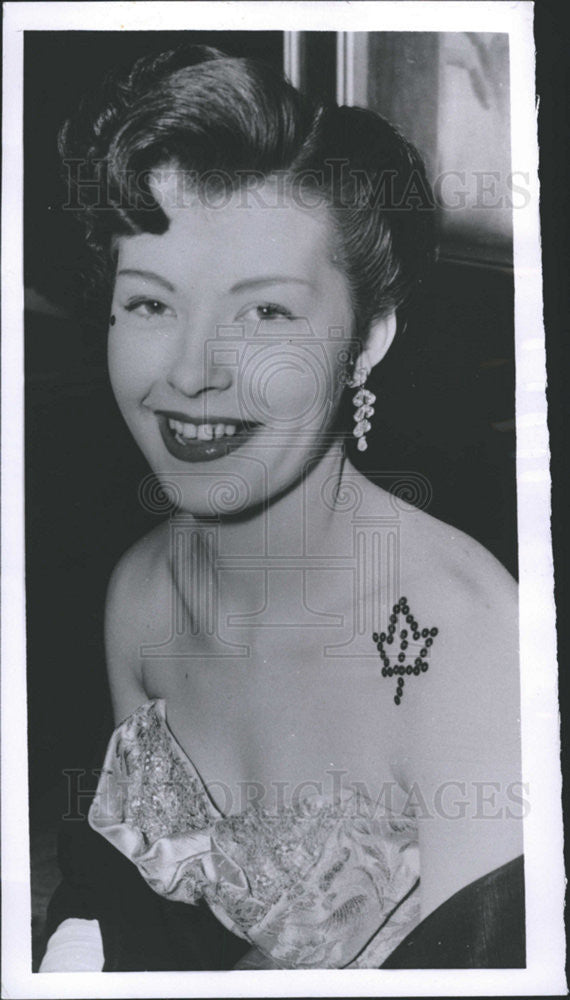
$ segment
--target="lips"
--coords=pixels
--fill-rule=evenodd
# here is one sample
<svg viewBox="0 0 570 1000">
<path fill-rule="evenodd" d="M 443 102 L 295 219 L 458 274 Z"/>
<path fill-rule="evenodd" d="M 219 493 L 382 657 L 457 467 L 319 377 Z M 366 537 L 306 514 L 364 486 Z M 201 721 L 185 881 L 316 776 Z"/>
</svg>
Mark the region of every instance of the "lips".
<svg viewBox="0 0 570 1000">
<path fill-rule="evenodd" d="M 170 454 L 183 462 L 198 462 L 211 461 L 227 455 L 236 450 L 253 437 L 259 425 L 221 418 L 214 418 L 207 422 L 192 421 L 186 414 L 170 411 L 157 413 L 159 429 L 164 443 Z"/>
</svg>

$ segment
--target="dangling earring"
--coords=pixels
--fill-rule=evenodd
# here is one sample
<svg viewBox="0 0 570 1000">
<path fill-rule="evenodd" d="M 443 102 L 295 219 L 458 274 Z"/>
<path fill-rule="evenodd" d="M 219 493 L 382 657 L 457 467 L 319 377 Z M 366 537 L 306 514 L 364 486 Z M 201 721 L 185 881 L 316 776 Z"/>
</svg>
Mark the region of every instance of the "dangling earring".
<svg viewBox="0 0 570 1000">
<path fill-rule="evenodd" d="M 368 368 L 362 367 L 356 370 L 350 383 L 350 387 L 358 389 L 353 398 L 353 403 L 356 408 L 354 415 L 355 425 L 352 433 L 357 440 L 357 449 L 364 452 L 368 446 L 365 435 L 371 430 L 370 418 L 375 412 L 372 404 L 376 401 L 376 396 L 364 387 L 369 373 Z"/>
</svg>

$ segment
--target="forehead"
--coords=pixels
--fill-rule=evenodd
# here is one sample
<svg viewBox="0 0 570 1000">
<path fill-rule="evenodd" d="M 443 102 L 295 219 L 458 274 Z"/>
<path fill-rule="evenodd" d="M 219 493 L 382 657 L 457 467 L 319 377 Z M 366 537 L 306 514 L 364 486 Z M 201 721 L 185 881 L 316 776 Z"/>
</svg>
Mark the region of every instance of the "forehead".
<svg viewBox="0 0 570 1000">
<path fill-rule="evenodd" d="M 231 192 L 212 187 L 203 191 L 184 187 L 176 175 L 167 174 L 151 185 L 152 193 L 169 219 L 168 231 L 159 235 L 145 233 L 120 239 L 118 245 L 122 262 L 157 262 L 157 254 L 163 267 L 234 278 L 251 273 L 279 273 L 283 269 L 314 278 L 323 278 L 333 269 L 331 221 L 324 206 L 312 207 L 305 205 L 270 179 L 252 189 L 243 189 Z"/>
</svg>

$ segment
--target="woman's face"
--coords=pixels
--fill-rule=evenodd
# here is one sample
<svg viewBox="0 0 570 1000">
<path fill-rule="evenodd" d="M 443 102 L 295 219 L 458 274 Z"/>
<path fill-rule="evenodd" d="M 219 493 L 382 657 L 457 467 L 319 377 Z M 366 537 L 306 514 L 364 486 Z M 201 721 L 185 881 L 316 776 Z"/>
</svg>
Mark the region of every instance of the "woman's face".
<svg viewBox="0 0 570 1000">
<path fill-rule="evenodd" d="M 171 222 L 164 235 L 144 234 L 120 238 L 109 341 L 110 376 L 117 401 L 130 430 L 152 468 L 183 509 L 198 515 L 237 513 L 286 489 L 300 477 L 307 463 L 331 444 L 329 430 L 340 398 L 354 321 L 346 279 L 332 262 L 329 222 L 324 209 L 305 209 L 288 200 L 277 206 L 269 181 L 255 200 L 237 192 L 218 209 L 195 196 L 177 208 L 168 185 L 153 189 Z"/>
</svg>

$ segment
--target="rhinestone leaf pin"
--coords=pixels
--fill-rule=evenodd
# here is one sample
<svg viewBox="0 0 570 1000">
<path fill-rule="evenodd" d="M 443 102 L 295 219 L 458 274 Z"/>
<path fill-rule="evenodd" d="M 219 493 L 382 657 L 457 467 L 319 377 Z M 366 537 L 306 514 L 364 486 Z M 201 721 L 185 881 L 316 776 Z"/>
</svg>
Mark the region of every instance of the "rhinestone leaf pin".
<svg viewBox="0 0 570 1000">
<path fill-rule="evenodd" d="M 372 640 L 376 645 L 383 664 L 381 673 L 383 677 L 398 676 L 397 687 L 394 699 L 396 705 L 400 705 L 404 692 L 404 676 L 418 676 L 429 669 L 429 658 L 434 639 L 438 634 L 438 627 L 421 627 L 410 610 L 407 598 L 404 596 L 393 606 L 386 632 L 373 633 Z M 399 649 L 396 645 L 397 651 L 390 649 L 391 657 L 386 647 L 392 647 L 399 639 Z"/>
</svg>

